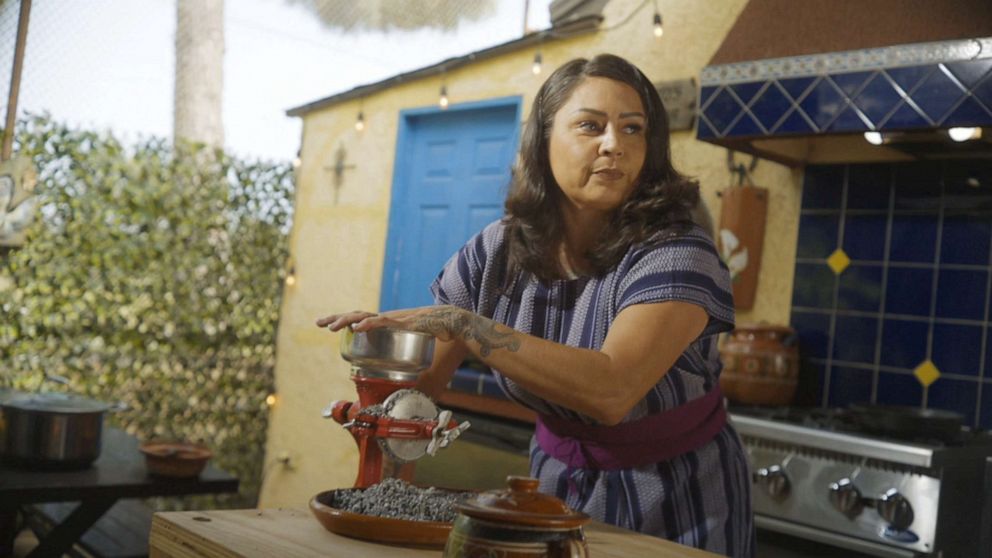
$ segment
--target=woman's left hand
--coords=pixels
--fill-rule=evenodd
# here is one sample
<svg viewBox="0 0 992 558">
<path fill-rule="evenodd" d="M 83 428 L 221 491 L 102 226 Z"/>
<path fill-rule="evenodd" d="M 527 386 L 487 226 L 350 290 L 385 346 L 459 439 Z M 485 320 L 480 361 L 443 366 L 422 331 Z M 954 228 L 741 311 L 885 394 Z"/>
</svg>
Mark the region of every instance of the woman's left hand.
<svg viewBox="0 0 992 558">
<path fill-rule="evenodd" d="M 443 342 L 452 340 L 456 332 L 464 330 L 470 314 L 462 309 L 448 305 L 442 306 L 431 306 L 391 311 L 379 314 L 357 310 L 350 312 L 327 316 L 316 321 L 317 327 L 327 327 L 333 331 L 337 331 L 349 325 L 353 331 L 362 332 L 382 327 L 427 333 L 433 335 Z"/>
</svg>

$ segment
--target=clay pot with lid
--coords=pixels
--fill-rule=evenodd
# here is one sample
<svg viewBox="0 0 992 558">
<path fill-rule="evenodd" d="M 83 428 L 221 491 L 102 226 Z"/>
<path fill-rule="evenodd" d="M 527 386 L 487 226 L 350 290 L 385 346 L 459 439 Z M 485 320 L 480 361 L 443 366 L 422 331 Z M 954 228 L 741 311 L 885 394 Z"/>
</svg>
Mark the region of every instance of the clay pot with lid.
<svg viewBox="0 0 992 558">
<path fill-rule="evenodd" d="M 720 377 L 720 386 L 727 398 L 738 403 L 757 405 L 788 405 L 793 401 L 798 381 L 799 359 L 796 331 L 789 326 L 762 324 L 742 324 L 728 334 L 719 347 L 723 367 Z"/>
<path fill-rule="evenodd" d="M 467 558 L 481 556 L 498 556 L 508 558 L 588 558 L 588 551 L 582 527 L 590 518 L 586 514 L 574 511 L 557 498 L 537 492 L 538 479 L 510 475 L 507 480 L 508 488 L 485 492 L 457 506 L 458 514 L 444 550 L 444 558 Z"/>
</svg>

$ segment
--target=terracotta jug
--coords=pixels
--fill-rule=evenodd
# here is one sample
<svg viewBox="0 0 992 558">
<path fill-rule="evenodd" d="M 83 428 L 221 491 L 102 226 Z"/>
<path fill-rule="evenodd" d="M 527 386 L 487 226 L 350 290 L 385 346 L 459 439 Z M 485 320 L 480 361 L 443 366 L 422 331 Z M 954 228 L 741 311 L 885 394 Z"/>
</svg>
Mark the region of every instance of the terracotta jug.
<svg viewBox="0 0 992 558">
<path fill-rule="evenodd" d="M 758 405 L 789 405 L 795 396 L 798 379 L 799 360 L 796 331 L 789 327 L 764 324 L 739 325 L 724 339 L 719 349 L 724 367 L 720 377 L 720 385 L 727 398 L 738 403 Z"/>
<path fill-rule="evenodd" d="M 498 556 L 502 558 L 589 558 L 582 526 L 590 520 L 586 514 L 573 511 L 557 498 L 537 492 L 538 479 L 510 475 L 507 479 L 508 489 L 487 491 L 457 506 L 458 514 L 444 550 L 444 558 L 468 558 Z"/>
</svg>

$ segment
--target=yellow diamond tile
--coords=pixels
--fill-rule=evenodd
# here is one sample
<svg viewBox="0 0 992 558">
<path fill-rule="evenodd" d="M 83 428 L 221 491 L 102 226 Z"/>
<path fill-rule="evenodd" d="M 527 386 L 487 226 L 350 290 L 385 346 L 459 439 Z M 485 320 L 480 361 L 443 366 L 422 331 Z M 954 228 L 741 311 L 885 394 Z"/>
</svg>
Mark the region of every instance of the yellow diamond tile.
<svg viewBox="0 0 992 558">
<path fill-rule="evenodd" d="M 928 359 L 923 362 L 914 369 L 914 373 L 919 382 L 925 387 L 927 387 L 937 380 L 940 377 L 941 373 L 931 360 Z"/>
<path fill-rule="evenodd" d="M 830 268 L 838 275 L 842 273 L 850 264 L 850 259 L 842 249 L 838 248 L 828 257 L 827 262 Z"/>
</svg>

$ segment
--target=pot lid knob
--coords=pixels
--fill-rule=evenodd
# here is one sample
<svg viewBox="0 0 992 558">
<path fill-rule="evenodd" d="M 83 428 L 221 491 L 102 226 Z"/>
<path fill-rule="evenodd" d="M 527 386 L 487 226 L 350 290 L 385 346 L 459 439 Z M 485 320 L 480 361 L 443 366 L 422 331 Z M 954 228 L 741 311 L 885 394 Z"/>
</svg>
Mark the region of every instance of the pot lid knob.
<svg viewBox="0 0 992 558">
<path fill-rule="evenodd" d="M 468 516 L 507 524 L 542 528 L 556 530 L 577 528 L 589 521 L 589 516 L 583 513 L 574 511 L 562 501 L 554 496 L 538 492 L 539 481 L 534 478 L 510 475 L 507 479 L 507 489 L 487 491 L 457 506 L 458 511 Z"/>
</svg>

